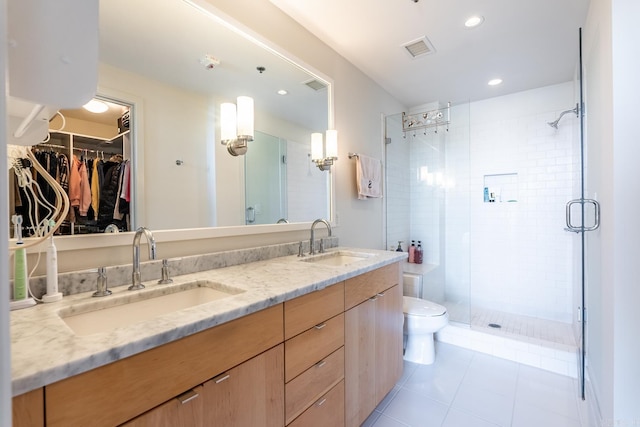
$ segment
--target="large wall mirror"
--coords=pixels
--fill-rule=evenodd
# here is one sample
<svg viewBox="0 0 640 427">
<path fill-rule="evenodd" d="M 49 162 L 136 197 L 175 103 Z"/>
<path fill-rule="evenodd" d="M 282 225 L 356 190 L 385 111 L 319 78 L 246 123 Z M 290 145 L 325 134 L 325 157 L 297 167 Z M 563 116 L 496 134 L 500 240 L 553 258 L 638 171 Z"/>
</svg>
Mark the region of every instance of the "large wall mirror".
<svg viewBox="0 0 640 427">
<path fill-rule="evenodd" d="M 317 170 L 310 157 L 310 135 L 330 128 L 331 87 L 329 81 L 293 62 L 263 43 L 234 29 L 213 15 L 206 2 L 195 4 L 181 0 L 100 0 L 100 59 L 98 96 L 131 107 L 130 151 L 123 156 L 132 160 L 132 202 L 131 227 L 144 226 L 159 230 L 308 222 L 320 217 L 330 218 L 331 174 Z M 240 94 L 254 97 L 256 137 L 250 144 L 247 156 L 231 157 L 220 141 L 219 114 L 221 102 L 234 102 Z M 91 116 L 75 116 L 64 131 L 74 132 L 73 123 L 82 125 L 81 135 L 90 134 Z M 120 123 L 113 119 L 114 134 L 118 134 Z"/>
</svg>

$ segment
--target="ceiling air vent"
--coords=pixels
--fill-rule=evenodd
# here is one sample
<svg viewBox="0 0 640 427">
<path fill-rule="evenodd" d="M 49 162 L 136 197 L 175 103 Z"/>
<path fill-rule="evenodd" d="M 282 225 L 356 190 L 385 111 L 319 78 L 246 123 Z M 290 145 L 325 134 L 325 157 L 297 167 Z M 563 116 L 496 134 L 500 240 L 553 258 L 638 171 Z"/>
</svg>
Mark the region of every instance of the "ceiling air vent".
<svg viewBox="0 0 640 427">
<path fill-rule="evenodd" d="M 318 80 L 314 79 L 307 81 L 303 83 L 308 86 L 310 88 L 316 91 L 326 88 L 327 86 L 326 84 Z"/>
<path fill-rule="evenodd" d="M 422 37 L 422 38 L 409 42 L 403 45 L 406 51 L 410 54 L 412 58 L 416 58 L 422 56 L 434 53 L 435 49 L 431 43 L 426 37 Z"/>
</svg>

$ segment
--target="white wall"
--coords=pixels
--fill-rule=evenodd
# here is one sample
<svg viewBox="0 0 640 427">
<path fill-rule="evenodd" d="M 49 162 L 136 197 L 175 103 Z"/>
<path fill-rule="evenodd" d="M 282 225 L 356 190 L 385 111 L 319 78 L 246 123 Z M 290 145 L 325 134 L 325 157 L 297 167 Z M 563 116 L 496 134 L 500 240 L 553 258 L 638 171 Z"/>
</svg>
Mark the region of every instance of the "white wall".
<svg viewBox="0 0 640 427">
<path fill-rule="evenodd" d="M 633 20 L 640 12 L 640 3 L 615 0 L 593 0 L 591 4 L 585 31 L 584 50 L 587 91 L 587 197 L 597 198 L 602 206 L 602 222 L 599 232 L 589 234 L 587 258 L 588 311 L 587 326 L 588 371 L 599 406 L 603 425 L 633 425 L 640 422 L 640 409 L 637 404 L 640 393 L 640 364 L 640 346 L 637 336 L 640 325 L 640 312 L 637 307 L 640 300 L 638 249 L 640 230 L 636 227 L 628 227 L 636 221 L 640 200 L 640 170 L 636 163 L 640 155 L 635 114 L 639 89 L 637 78 L 640 68 L 636 42 L 640 36 L 640 30 Z"/>
</svg>

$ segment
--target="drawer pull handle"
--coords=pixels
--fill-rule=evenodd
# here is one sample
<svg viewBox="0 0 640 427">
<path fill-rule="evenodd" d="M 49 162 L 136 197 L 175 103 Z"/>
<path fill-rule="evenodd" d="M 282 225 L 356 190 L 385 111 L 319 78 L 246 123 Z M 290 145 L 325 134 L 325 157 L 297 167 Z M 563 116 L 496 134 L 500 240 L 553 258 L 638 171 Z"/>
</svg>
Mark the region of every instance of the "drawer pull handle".
<svg viewBox="0 0 640 427">
<path fill-rule="evenodd" d="M 218 384 L 230 378 L 230 374 L 227 374 L 222 377 L 214 380 L 216 384 Z"/>
<path fill-rule="evenodd" d="M 377 293 L 377 296 L 380 297 L 384 297 L 385 295 L 385 293 L 383 292 L 381 293 Z"/>
<path fill-rule="evenodd" d="M 319 330 L 325 327 L 326 325 L 326 323 L 321 323 L 323 324 L 319 324 L 315 326 L 315 329 Z"/>
<path fill-rule="evenodd" d="M 376 296 L 374 296 L 368 299 L 371 301 L 376 301 L 378 297 Z"/>
<path fill-rule="evenodd" d="M 192 390 L 190 390 L 190 391 L 183 394 L 178 397 L 178 398 L 183 405 L 199 397 L 199 394 Z"/>
<path fill-rule="evenodd" d="M 322 398 L 321 400 L 317 402 L 316 406 L 320 407 L 321 406 L 325 403 L 327 399 L 326 398 Z"/>
<path fill-rule="evenodd" d="M 318 368 L 322 368 L 327 363 L 326 360 L 321 360 L 323 361 L 318 362 L 315 366 Z"/>
</svg>

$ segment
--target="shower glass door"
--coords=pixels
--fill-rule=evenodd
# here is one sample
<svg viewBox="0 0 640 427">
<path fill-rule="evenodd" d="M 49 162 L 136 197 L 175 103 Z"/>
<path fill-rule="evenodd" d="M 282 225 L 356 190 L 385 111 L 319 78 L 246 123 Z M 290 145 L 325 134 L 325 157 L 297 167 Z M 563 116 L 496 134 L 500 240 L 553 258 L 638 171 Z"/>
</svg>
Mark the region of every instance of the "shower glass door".
<svg viewBox="0 0 640 427">
<path fill-rule="evenodd" d="M 429 300 L 446 306 L 451 322 L 470 324 L 469 231 L 469 103 L 451 106 L 451 122 L 448 127 L 430 128 L 403 133 L 401 113 L 385 117 L 386 140 L 385 149 L 386 209 L 386 245 L 389 250 L 395 250 L 399 243 L 406 252 L 413 241 L 423 248 L 423 264 L 403 263 L 403 272 L 420 276 L 423 286 L 414 296 L 409 289 L 406 294 Z"/>
<path fill-rule="evenodd" d="M 587 264 L 585 263 L 588 237 L 587 232 L 596 230 L 599 226 L 600 207 L 597 201 L 592 199 L 586 199 L 585 160 L 584 113 L 582 47 L 582 32 L 580 28 L 579 33 L 579 68 L 577 81 L 578 103 L 576 107 L 579 114 L 579 133 L 575 141 L 579 155 L 578 168 L 579 177 L 575 191 L 578 197 L 568 202 L 566 206 L 567 226 L 565 230 L 576 234 L 576 245 L 575 272 L 577 309 L 576 316 L 575 331 L 578 350 L 577 354 L 578 362 L 578 376 L 580 381 L 581 397 L 585 400 L 585 367 L 586 345 L 586 308 L 587 304 L 586 285 L 585 281 Z"/>
</svg>

